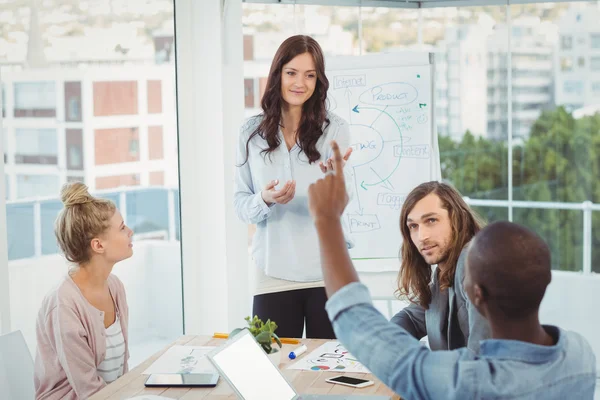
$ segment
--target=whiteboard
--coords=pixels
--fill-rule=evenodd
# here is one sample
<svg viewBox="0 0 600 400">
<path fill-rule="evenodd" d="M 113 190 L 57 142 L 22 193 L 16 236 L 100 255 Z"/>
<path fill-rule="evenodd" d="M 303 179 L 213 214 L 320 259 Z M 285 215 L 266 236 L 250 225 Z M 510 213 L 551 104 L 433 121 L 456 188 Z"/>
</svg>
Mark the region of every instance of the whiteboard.
<svg viewBox="0 0 600 400">
<path fill-rule="evenodd" d="M 347 166 L 354 169 L 354 194 L 344 213 L 355 245 L 349 252 L 353 259 L 398 259 L 401 242 L 401 236 L 399 224 L 400 210 L 408 193 L 421 182 L 441 179 L 438 144 L 435 126 L 434 85 L 434 66 L 432 53 L 410 53 L 380 54 L 352 57 L 336 57 L 327 60 L 327 75 L 330 85 L 328 93 L 329 110 L 343 118 L 350 124 L 351 145 L 353 152 Z"/>
</svg>

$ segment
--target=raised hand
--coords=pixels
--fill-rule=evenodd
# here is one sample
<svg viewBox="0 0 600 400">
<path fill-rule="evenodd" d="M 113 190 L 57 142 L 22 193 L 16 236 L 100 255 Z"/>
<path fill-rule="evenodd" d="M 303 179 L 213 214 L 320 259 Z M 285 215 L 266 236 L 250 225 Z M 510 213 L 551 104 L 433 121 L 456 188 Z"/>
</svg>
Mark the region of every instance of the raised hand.
<svg viewBox="0 0 600 400">
<path fill-rule="evenodd" d="M 338 144 L 332 140 L 331 145 L 333 152 L 331 173 L 309 186 L 308 192 L 309 196 L 309 209 L 311 214 L 315 220 L 321 218 L 330 218 L 339 220 L 349 200 L 346 190 L 343 168 L 345 160 L 340 151 Z M 345 153 L 348 157 L 351 152 L 351 148 Z"/>
</svg>

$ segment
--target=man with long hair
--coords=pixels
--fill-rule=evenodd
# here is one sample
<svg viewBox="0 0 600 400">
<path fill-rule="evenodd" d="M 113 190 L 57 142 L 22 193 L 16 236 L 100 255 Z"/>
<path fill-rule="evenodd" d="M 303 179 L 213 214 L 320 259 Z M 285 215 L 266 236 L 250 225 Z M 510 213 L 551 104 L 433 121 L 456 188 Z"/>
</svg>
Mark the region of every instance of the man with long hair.
<svg viewBox="0 0 600 400">
<path fill-rule="evenodd" d="M 348 202 L 343 173 L 336 172 L 341 170 L 342 157 L 338 145 L 333 141 L 334 157 L 339 169 L 309 187 L 309 206 L 319 238 L 323 273 L 328 299 L 326 308 L 338 339 L 352 354 L 386 385 L 405 399 L 593 399 L 596 377 L 596 360 L 590 345 L 581 335 L 552 326 L 539 324 L 539 308 L 547 287 L 551 281 L 551 256 L 547 244 L 536 234 L 527 228 L 510 222 L 496 222 L 478 232 L 472 240 L 466 255 L 464 289 L 476 310 L 489 321 L 492 338 L 482 341 L 479 355 L 465 348 L 449 351 L 432 351 L 423 346 L 406 330 L 388 321 L 373 305 L 368 289 L 360 283 L 346 247 L 340 218 Z M 439 250 L 427 251 L 427 244 L 424 251 L 428 258 Z"/>
<path fill-rule="evenodd" d="M 481 219 L 464 201 L 458 192 L 448 184 L 433 181 L 421 184 L 410 192 L 401 210 L 400 225 L 403 241 L 401 251 L 401 268 L 399 273 L 397 294 L 409 300 L 411 304 L 403 309 L 392 318 L 393 322 L 406 330 L 418 340 L 427 335 L 430 348 L 434 350 L 451 350 L 467 346 L 476 353 L 479 348 L 479 341 L 489 337 L 489 325 L 468 300 L 463 286 L 466 251 L 472 238 L 483 226 Z"/>
</svg>

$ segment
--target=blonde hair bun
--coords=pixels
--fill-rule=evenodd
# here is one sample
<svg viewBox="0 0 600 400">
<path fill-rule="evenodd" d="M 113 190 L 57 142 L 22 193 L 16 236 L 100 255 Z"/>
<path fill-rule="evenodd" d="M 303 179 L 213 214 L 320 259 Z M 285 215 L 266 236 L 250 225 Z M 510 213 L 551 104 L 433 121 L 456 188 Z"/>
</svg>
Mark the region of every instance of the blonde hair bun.
<svg viewBox="0 0 600 400">
<path fill-rule="evenodd" d="M 77 205 L 89 203 L 93 202 L 94 198 L 90 195 L 88 191 L 88 187 L 84 184 L 80 182 L 75 182 L 71 183 L 64 184 L 61 190 L 61 200 L 65 207 L 71 207 Z"/>
</svg>

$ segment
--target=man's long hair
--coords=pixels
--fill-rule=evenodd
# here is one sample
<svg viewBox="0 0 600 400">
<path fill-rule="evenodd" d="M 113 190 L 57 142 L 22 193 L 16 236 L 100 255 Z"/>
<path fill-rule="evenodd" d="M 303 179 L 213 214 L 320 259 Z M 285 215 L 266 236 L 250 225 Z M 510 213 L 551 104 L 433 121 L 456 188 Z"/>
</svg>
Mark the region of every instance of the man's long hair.
<svg viewBox="0 0 600 400">
<path fill-rule="evenodd" d="M 411 191 L 403 205 L 400 218 L 400 227 L 403 241 L 400 253 L 401 261 L 401 266 L 398 278 L 398 288 L 395 293 L 400 297 L 408 299 L 412 303 L 419 304 L 427 309 L 431 301 L 432 295 L 430 286 L 432 273 L 432 268 L 425 260 L 412 240 L 407 222 L 408 215 L 419 201 L 430 194 L 435 194 L 440 198 L 443 208 L 448 211 L 452 232 L 452 236 L 444 264 L 447 268 L 439 271 L 440 290 L 445 290 L 453 285 L 454 281 L 457 261 L 464 247 L 484 225 L 483 220 L 465 202 L 458 191 L 448 184 L 432 181 L 421 184 Z"/>
</svg>

